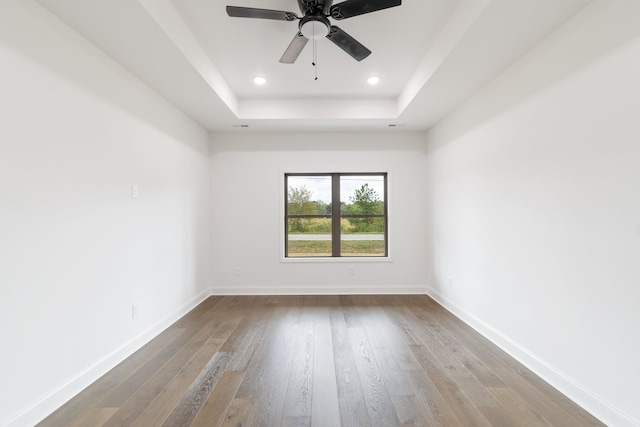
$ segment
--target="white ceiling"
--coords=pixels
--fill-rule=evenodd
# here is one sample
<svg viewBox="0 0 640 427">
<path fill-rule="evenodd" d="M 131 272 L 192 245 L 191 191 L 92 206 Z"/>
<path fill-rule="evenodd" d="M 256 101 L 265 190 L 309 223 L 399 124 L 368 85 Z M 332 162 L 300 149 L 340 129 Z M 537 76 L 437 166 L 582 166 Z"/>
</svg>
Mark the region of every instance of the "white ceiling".
<svg viewBox="0 0 640 427">
<path fill-rule="evenodd" d="M 297 31 L 297 22 L 227 17 L 225 6 L 230 5 L 291 11 L 301 15 L 295 0 L 39 0 L 43 5 L 188 115 L 212 132 L 267 130 L 367 130 L 400 129 L 416 131 L 426 130 L 539 42 L 592 0 L 404 0 L 401 6 L 339 21 L 332 21 L 371 50 L 372 55 L 358 63 L 327 39 L 317 40 L 318 80 L 314 80 L 313 45 L 309 42 L 295 64 L 280 64 L 279 59 Z M 377 75 L 382 81 L 373 88 L 366 83 L 366 77 Z M 267 84 L 259 87 L 252 82 L 255 76 L 265 76 Z"/>
</svg>

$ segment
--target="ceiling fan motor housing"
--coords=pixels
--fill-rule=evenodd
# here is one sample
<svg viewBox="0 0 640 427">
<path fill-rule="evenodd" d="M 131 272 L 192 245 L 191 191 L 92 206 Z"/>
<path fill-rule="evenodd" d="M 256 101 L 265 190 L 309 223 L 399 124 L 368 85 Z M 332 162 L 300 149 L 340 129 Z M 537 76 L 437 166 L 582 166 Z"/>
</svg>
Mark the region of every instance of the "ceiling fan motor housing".
<svg viewBox="0 0 640 427">
<path fill-rule="evenodd" d="M 326 16 L 330 14 L 330 8 L 334 0 L 298 0 L 299 7 L 303 15 L 321 14 Z"/>
</svg>

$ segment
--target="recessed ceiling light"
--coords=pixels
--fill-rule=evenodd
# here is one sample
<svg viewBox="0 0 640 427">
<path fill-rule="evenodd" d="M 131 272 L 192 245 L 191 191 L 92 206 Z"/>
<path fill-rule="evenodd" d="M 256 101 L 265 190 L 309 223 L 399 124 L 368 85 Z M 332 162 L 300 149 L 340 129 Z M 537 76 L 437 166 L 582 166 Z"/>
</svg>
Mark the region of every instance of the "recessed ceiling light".
<svg viewBox="0 0 640 427">
<path fill-rule="evenodd" d="M 367 83 L 370 85 L 377 85 L 380 81 L 380 77 L 376 76 L 372 76 L 367 79 Z"/>
<path fill-rule="evenodd" d="M 259 76 L 258 76 L 253 79 L 253 80 L 256 85 L 262 85 L 266 84 L 266 78 Z"/>
</svg>

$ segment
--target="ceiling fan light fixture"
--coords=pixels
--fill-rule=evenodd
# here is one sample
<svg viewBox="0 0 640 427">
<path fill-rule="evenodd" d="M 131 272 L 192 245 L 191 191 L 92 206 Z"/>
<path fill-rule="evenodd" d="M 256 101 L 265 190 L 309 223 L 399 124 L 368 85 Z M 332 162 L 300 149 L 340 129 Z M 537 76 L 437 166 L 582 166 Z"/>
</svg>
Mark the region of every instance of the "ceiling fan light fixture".
<svg viewBox="0 0 640 427">
<path fill-rule="evenodd" d="M 307 19 L 302 22 L 300 26 L 300 31 L 304 37 L 310 40 L 316 39 L 320 39 L 326 37 L 329 33 L 329 22 L 325 19 L 319 19 L 322 17 L 312 17 L 311 19 Z"/>
<path fill-rule="evenodd" d="M 377 85 L 380 81 L 380 77 L 376 76 L 372 76 L 367 79 L 367 83 L 372 86 L 373 86 Z"/>
</svg>

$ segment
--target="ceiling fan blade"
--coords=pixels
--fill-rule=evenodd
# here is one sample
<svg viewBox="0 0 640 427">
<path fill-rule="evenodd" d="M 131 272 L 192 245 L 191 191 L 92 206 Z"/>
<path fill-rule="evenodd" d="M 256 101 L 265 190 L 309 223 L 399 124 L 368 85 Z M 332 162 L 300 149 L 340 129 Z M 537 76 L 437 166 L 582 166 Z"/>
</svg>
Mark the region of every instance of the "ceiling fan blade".
<svg viewBox="0 0 640 427">
<path fill-rule="evenodd" d="M 326 37 L 335 44 L 342 49 L 356 60 L 361 61 L 371 54 L 372 52 L 340 28 L 336 26 L 332 26 L 329 33 Z"/>
<path fill-rule="evenodd" d="M 298 32 L 294 37 L 287 49 L 286 49 L 279 62 L 281 63 L 292 64 L 296 61 L 301 52 L 306 45 L 309 40 L 299 32 Z"/>
<path fill-rule="evenodd" d="M 265 9 L 230 6 L 226 6 L 227 14 L 231 17 L 256 18 L 261 19 L 267 19 L 289 21 L 295 20 L 300 18 L 293 12 Z"/>
<path fill-rule="evenodd" d="M 401 0 L 347 0 L 332 6 L 330 9 L 330 14 L 334 19 L 339 20 L 377 11 L 401 5 Z"/>
</svg>

